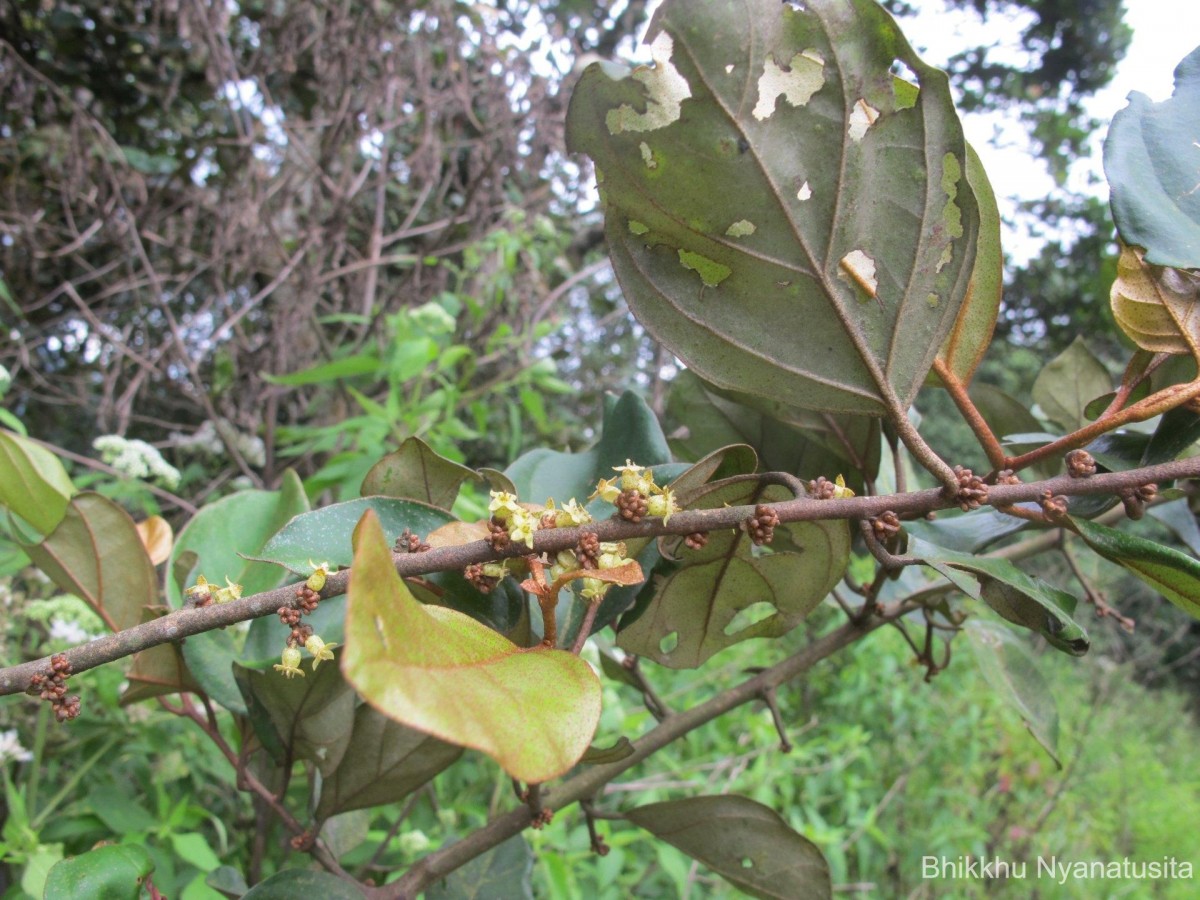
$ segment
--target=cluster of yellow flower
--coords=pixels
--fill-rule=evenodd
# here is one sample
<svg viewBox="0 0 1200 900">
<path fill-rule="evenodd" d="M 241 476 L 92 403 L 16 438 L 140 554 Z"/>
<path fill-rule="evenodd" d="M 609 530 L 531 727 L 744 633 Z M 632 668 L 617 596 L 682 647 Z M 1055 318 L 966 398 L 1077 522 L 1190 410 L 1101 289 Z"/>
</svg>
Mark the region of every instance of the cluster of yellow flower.
<svg viewBox="0 0 1200 900">
<path fill-rule="evenodd" d="M 664 524 L 668 522 L 672 515 L 680 510 L 675 494 L 670 487 L 661 487 L 655 483 L 652 470 L 640 466 L 627 459 L 625 465 L 613 469 L 620 474 L 613 479 L 601 479 L 597 484 L 597 489 L 588 499 L 599 497 L 607 502 L 616 504 L 622 493 L 636 492 L 646 499 L 648 515 L 663 518 Z"/>
<path fill-rule="evenodd" d="M 243 591 L 242 585 L 233 582 L 226 576 L 226 587 L 219 587 L 213 583 L 207 582 L 206 577 L 202 574 L 198 576 L 196 584 L 186 588 L 184 592 L 187 596 L 194 597 L 203 604 L 209 602 L 203 598 L 208 598 L 217 603 L 224 603 L 240 599 Z"/>
</svg>

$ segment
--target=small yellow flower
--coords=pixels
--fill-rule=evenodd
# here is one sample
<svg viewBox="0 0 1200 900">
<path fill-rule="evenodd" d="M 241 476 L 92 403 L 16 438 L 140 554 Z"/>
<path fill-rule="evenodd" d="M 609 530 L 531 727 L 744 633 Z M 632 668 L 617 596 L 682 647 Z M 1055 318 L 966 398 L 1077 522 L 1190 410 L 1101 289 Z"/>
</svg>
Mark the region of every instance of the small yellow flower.
<svg viewBox="0 0 1200 900">
<path fill-rule="evenodd" d="M 835 489 L 833 495 L 834 499 L 845 499 L 855 497 L 855 492 L 847 487 L 843 476 L 840 473 L 835 480 Z"/>
<path fill-rule="evenodd" d="M 202 595 L 210 595 L 216 590 L 215 586 L 208 582 L 202 574 L 198 576 L 196 584 L 185 589 L 184 593 L 189 596 Z"/>
<path fill-rule="evenodd" d="M 609 503 L 615 503 L 621 492 L 621 489 L 617 483 L 619 479 L 600 479 L 597 483 L 596 491 L 588 499 L 594 499 L 598 497 Z"/>
<path fill-rule="evenodd" d="M 568 527 L 586 524 L 592 521 L 592 517 L 588 511 L 578 503 L 577 499 L 573 498 L 561 508 L 563 509 L 557 511 L 556 522 L 557 527 Z"/>
<path fill-rule="evenodd" d="M 649 497 L 647 503 L 647 515 L 662 517 L 664 525 L 668 523 L 671 516 L 681 510 L 673 490 L 669 488 L 662 488 L 659 493 Z"/>
<path fill-rule="evenodd" d="M 645 468 L 627 459 L 624 466 L 613 467 L 614 471 L 620 473 L 619 481 L 621 490 L 640 490 L 648 477 L 652 484 L 652 472 L 644 476 Z"/>
<path fill-rule="evenodd" d="M 490 491 L 491 500 L 488 509 L 496 519 L 502 522 L 507 522 L 513 514 L 522 509 L 517 502 L 517 498 L 514 494 L 504 491 Z"/>
<path fill-rule="evenodd" d="M 518 507 L 511 512 L 508 522 L 510 540 L 514 543 L 524 543 L 533 550 L 533 533 L 536 529 L 538 524 L 532 513 L 522 507 Z"/>
<path fill-rule="evenodd" d="M 314 673 L 322 660 L 333 660 L 333 650 L 338 646 L 336 642 L 327 644 L 317 635 L 313 634 L 305 641 L 305 648 L 314 656 L 313 667 Z"/>
<path fill-rule="evenodd" d="M 306 587 L 311 590 L 318 592 L 322 590 L 326 582 L 327 577 L 330 571 L 330 567 L 328 562 L 314 563 L 310 557 L 309 564 L 313 571 L 306 581 Z"/>
<path fill-rule="evenodd" d="M 626 545 L 622 542 L 617 543 L 605 542 L 600 544 L 600 553 L 597 560 L 597 569 L 611 569 L 623 565 L 629 561 L 626 555 Z"/>
<path fill-rule="evenodd" d="M 242 585 L 231 581 L 228 576 L 225 577 L 227 587 L 217 589 L 214 594 L 214 598 L 217 603 L 225 603 L 240 599 L 242 595 L 243 589 Z"/>
<path fill-rule="evenodd" d="M 277 671 L 281 672 L 285 677 L 290 678 L 296 675 L 304 677 L 305 673 L 300 669 L 301 653 L 297 647 L 291 646 L 286 646 L 282 653 L 281 660 L 281 664 L 276 664 L 273 668 Z"/>
<path fill-rule="evenodd" d="M 598 600 L 604 597 L 604 596 L 611 587 L 611 583 L 592 578 L 581 578 L 583 585 L 580 595 L 583 599 L 594 600 Z"/>
</svg>

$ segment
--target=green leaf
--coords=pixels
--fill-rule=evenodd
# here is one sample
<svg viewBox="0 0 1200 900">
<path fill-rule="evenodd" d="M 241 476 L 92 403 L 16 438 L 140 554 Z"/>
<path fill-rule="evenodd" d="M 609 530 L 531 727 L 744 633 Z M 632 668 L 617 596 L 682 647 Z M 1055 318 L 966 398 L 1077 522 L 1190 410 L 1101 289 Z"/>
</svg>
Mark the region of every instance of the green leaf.
<svg viewBox="0 0 1200 900">
<path fill-rule="evenodd" d="M 1171 602 L 1195 618 L 1200 618 L 1200 561 L 1182 552 L 1112 528 L 1082 519 L 1072 518 L 1073 528 L 1095 552 L 1128 570 Z"/>
<path fill-rule="evenodd" d="M 754 448 L 765 470 L 790 472 L 804 478 L 844 474 L 851 489 L 861 491 L 863 473 L 873 476 L 878 471 L 880 443 L 878 421 L 870 417 L 826 414 L 794 408 L 769 399 L 721 391 L 702 381 L 694 372 L 685 369 L 672 383 L 666 413 L 672 449 L 682 458 L 698 460 L 706 454 L 731 444 L 744 443 Z"/>
<path fill-rule="evenodd" d="M 1186 500 L 1180 500 L 1151 506 L 1147 509 L 1147 513 L 1170 528 L 1185 546 L 1195 555 L 1200 555 L 1200 527 Z"/>
<path fill-rule="evenodd" d="M 397 450 L 390 453 L 372 467 L 363 482 L 361 492 L 363 496 L 375 495 L 416 500 L 441 509 L 450 510 L 464 481 L 481 479 L 474 471 L 439 455 L 420 438 L 410 437 L 403 442 Z"/>
<path fill-rule="evenodd" d="M 616 762 L 629 757 L 637 751 L 630 740 L 622 734 L 611 747 L 604 748 L 591 746 L 580 761 L 589 765 L 601 765 Z"/>
<path fill-rule="evenodd" d="M 321 819 L 351 810 L 362 809 L 400 800 L 418 789 L 457 760 L 463 752 L 461 748 L 407 727 L 388 718 L 364 703 L 355 710 L 352 733 L 345 753 L 336 769 L 323 779 L 316 817 Z"/>
<path fill-rule="evenodd" d="M 378 515 L 368 510 L 355 533 L 355 553 L 346 614 L 346 651 L 342 658 L 343 672 L 362 697 L 390 718 L 450 742 L 477 749 L 493 757 L 511 776 L 527 782 L 542 782 L 567 772 L 586 751 L 600 716 L 601 686 L 587 662 L 567 652 L 542 648 L 524 650 L 469 617 L 450 609 L 419 605 L 395 571 Z"/>
<path fill-rule="evenodd" d="M 1007 446 L 1008 452 L 1013 455 L 1044 443 L 1051 438 L 1024 443 L 1011 440 L 1012 436 L 1032 435 L 1044 431 L 1044 427 L 1031 412 L 1027 403 L 1023 403 L 995 386 L 978 381 L 969 388 L 969 396 L 998 439 Z M 1052 477 L 1061 472 L 1061 461 L 1057 458 L 1032 467 L 1041 478 Z"/>
<path fill-rule="evenodd" d="M 283 375 L 275 375 L 261 373 L 264 380 L 273 384 L 288 386 L 299 386 L 325 383 L 355 376 L 374 374 L 379 371 L 381 364 L 376 357 L 364 355 L 356 355 L 347 358 L 317 365 L 307 369 Z"/>
<path fill-rule="evenodd" d="M 158 588 L 157 576 L 134 523 L 122 507 L 99 494 L 84 492 L 70 501 L 58 526 L 40 544 L 22 544 L 26 553 L 60 588 L 83 599 L 114 632 L 139 624 L 144 606 L 156 603 Z"/>
<path fill-rule="evenodd" d="M 181 692 L 201 693 L 202 689 L 188 670 L 180 646 L 175 643 L 167 643 L 143 650 L 134 655 L 132 665 L 126 676 L 128 685 L 121 695 L 120 705 L 124 706 L 145 699 Z M 155 605 L 143 608 L 141 622 L 148 622 L 167 614 L 169 609 Z"/>
<path fill-rule="evenodd" d="M 572 96 L 567 122 L 569 146 L 594 158 L 606 211 L 606 232 L 615 270 L 631 309 L 650 332 L 701 376 L 715 385 L 808 408 L 879 415 L 909 406 L 955 320 L 971 279 L 980 220 L 966 171 L 966 149 L 945 74 L 921 62 L 889 16 L 872 0 L 811 0 L 801 8 L 768 0 L 737 4 L 672 2 L 659 7 L 647 34 L 656 65 L 629 71 L 600 63 L 586 69 Z M 890 69 L 899 62 L 914 72 L 921 91 L 898 96 Z"/>
<path fill-rule="evenodd" d="M 702 550 L 687 549 L 681 537 L 664 539 L 664 556 L 681 560 L 654 579 L 654 589 L 646 605 L 638 605 L 622 619 L 617 643 L 622 649 L 674 668 L 695 668 L 720 650 L 754 637 L 779 637 L 792 629 L 819 604 L 842 576 L 849 561 L 850 541 L 846 522 L 797 522 L 778 526 L 769 553 L 758 550 L 742 530 L 713 532 Z M 714 508 L 790 498 L 787 490 L 774 485 L 760 492 L 753 481 L 730 484 L 717 483 L 698 495 L 690 508 Z M 757 604 L 769 604 L 774 611 L 766 617 L 738 629 L 738 613 Z"/>
<path fill-rule="evenodd" d="M 748 798 L 736 795 L 694 797 L 642 806 L 629 811 L 626 815 L 630 821 L 715 871 L 740 890 L 753 897 L 783 900 L 832 898 L 832 885 L 828 865 L 818 846 L 794 830 L 773 810 Z"/>
<path fill-rule="evenodd" d="M 488 900 L 493 897 L 508 900 L 532 900 L 531 874 L 534 859 L 533 854 L 523 836 L 516 835 L 450 873 L 446 878 L 430 887 L 425 895 L 427 900 Z"/>
<path fill-rule="evenodd" d="M 54 530 L 65 514 L 70 499 L 75 493 L 75 488 L 58 458 L 47 449 L 25 438 L 4 430 L 0 430 L 0 505 L 7 507 L 44 535 Z"/>
<path fill-rule="evenodd" d="M 187 833 L 171 833 L 170 838 L 172 847 L 177 857 L 203 872 L 211 872 L 220 867 L 221 863 L 220 859 L 202 834 L 193 832 Z"/>
<path fill-rule="evenodd" d="M 944 570 L 947 566 L 979 576 L 979 591 L 970 595 L 982 600 L 1006 620 L 1039 633 L 1056 648 L 1075 656 L 1085 655 L 1090 645 L 1086 633 L 1071 617 L 1077 602 L 1073 596 L 1019 569 L 1010 561 L 956 552 L 933 545 L 914 537 L 909 542 L 908 554 L 920 559 L 956 583 L 962 583 Z"/>
<path fill-rule="evenodd" d="M 1200 268 L 1200 193 L 1196 189 L 1198 178 L 1196 164 L 1196 123 L 1200 118 L 1200 46 L 1186 57 L 1175 70 L 1175 92 L 1170 99 L 1157 103 L 1138 91 L 1130 93 L 1128 106 L 1115 114 L 1104 147 L 1104 166 L 1111 190 L 1111 203 L 1117 228 L 1124 242 L 1146 248 L 1146 261 L 1159 265 L 1186 268 Z"/>
<path fill-rule="evenodd" d="M 932 521 L 918 520 L 904 523 L 905 530 L 910 534 L 943 548 L 964 553 L 975 553 L 1001 538 L 1014 533 L 1028 526 L 1028 522 L 1013 516 L 1002 514 L 991 509 L 981 509 L 964 514 L 944 513 Z"/>
<path fill-rule="evenodd" d="M 613 477 L 613 467 L 621 465 L 628 459 L 642 466 L 654 466 L 671 461 L 670 451 L 657 419 L 641 397 L 627 390 L 617 401 L 606 400 L 601 437 L 594 446 L 577 454 L 538 448 L 518 458 L 504 473 L 512 482 L 521 501 L 540 503 L 551 497 L 562 503 L 574 498 L 582 502 L 594 492 L 597 479 Z"/>
<path fill-rule="evenodd" d="M 971 618 L 964 627 L 973 653 L 987 681 L 1021 716 L 1031 735 L 1048 753 L 1061 770 L 1062 765 L 1058 755 L 1059 718 L 1054 692 L 1037 667 L 1037 661 L 1024 642 L 1017 639 L 1012 630 L 997 623 Z"/>
<path fill-rule="evenodd" d="M 44 896 L 48 898 L 68 897 L 72 900 L 137 900 L 141 895 L 141 886 L 154 869 L 154 864 L 147 850 L 138 844 L 107 845 L 61 861 L 51 869 L 46 881 Z"/>
<path fill-rule="evenodd" d="M 943 343 L 938 355 L 964 385 L 969 384 L 991 341 L 1001 302 L 1003 285 L 1003 254 L 1001 244 L 1000 216 L 995 196 L 977 152 L 967 144 L 967 179 L 975 195 L 979 209 L 980 223 L 973 271 L 967 292 L 952 329 Z M 939 383 L 936 374 L 930 374 L 931 381 Z"/>
<path fill-rule="evenodd" d="M 307 869 L 285 869 L 258 883 L 242 896 L 242 900 L 297 900 L 303 898 L 326 900 L 362 900 L 365 896 L 356 884 L 333 875 L 327 872 Z"/>
<path fill-rule="evenodd" d="M 306 663 L 302 663 L 303 677 L 289 678 L 274 670 L 255 670 L 235 663 L 233 667 L 234 678 L 244 698 L 250 721 L 264 747 L 278 765 L 289 771 L 292 763 L 300 759 L 312 761 L 324 777 L 339 767 L 348 747 L 354 722 L 357 698 L 338 670 L 336 662 L 325 662 L 314 671 Z M 286 629 L 278 628 L 280 651 L 287 636 Z"/>
<path fill-rule="evenodd" d="M 1112 390 L 1112 379 L 1103 365 L 1088 348 L 1081 335 L 1075 339 L 1069 347 L 1044 367 L 1035 380 L 1032 391 L 1033 398 L 1047 418 L 1066 432 L 1071 432 L 1088 424 L 1086 409 L 1090 401 Z"/>
</svg>

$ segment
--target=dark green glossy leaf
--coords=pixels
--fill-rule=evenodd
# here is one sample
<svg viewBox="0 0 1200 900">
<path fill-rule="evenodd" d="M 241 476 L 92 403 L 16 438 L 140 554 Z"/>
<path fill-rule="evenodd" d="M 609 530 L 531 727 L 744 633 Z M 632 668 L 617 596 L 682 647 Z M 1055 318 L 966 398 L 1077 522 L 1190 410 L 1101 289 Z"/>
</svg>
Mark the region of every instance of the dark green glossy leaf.
<svg viewBox="0 0 1200 900">
<path fill-rule="evenodd" d="M 1200 618 L 1200 561 L 1182 552 L 1112 528 L 1082 519 L 1073 519 L 1073 527 L 1095 552 L 1128 570 L 1174 604 L 1196 618 Z"/>
<path fill-rule="evenodd" d="M 1012 630 L 998 623 L 972 618 L 966 624 L 965 629 L 972 651 L 987 681 L 1021 716 L 1032 736 L 1046 750 L 1058 767 L 1062 767 L 1058 754 L 1059 719 L 1057 705 L 1053 691 L 1038 669 L 1036 659 L 1023 641 L 1017 639 Z"/>
<path fill-rule="evenodd" d="M 1044 367 L 1035 380 L 1032 391 L 1033 398 L 1047 418 L 1068 433 L 1089 424 L 1085 410 L 1091 401 L 1111 391 L 1114 383 L 1105 367 L 1088 348 L 1082 337 L 1077 337 L 1070 346 Z"/>
<path fill-rule="evenodd" d="M 1104 145 L 1104 166 L 1111 190 L 1111 203 L 1116 224 L 1124 242 L 1146 248 L 1146 259 L 1153 264 L 1183 268 L 1200 268 L 1200 193 L 1196 189 L 1198 178 L 1195 161 L 1196 122 L 1200 120 L 1200 46 L 1180 63 L 1175 71 L 1175 90 L 1172 97 L 1157 104 L 1139 91 L 1129 94 L 1129 104 L 1114 117 Z"/>
<path fill-rule="evenodd" d="M 361 489 L 362 496 L 380 496 L 415 500 L 447 511 L 453 506 L 462 482 L 481 478 L 474 471 L 439 455 L 421 439 L 414 436 L 405 440 L 398 449 L 390 453 L 373 466 L 364 480 Z"/>
<path fill-rule="evenodd" d="M 244 698 L 249 718 L 260 741 L 276 763 L 287 771 L 296 760 L 311 760 L 323 776 L 327 776 L 339 766 L 348 747 L 355 716 L 356 696 L 339 671 L 336 660 L 323 662 L 314 671 L 306 659 L 301 665 L 302 677 L 286 677 L 275 669 L 255 670 L 235 663 L 233 667 L 234 678 Z M 280 651 L 287 636 L 285 630 L 280 628 Z"/>
<path fill-rule="evenodd" d="M 76 856 L 64 859 L 52 867 L 46 880 L 44 897 L 49 898 L 70 898 L 74 900 L 137 900 L 141 897 L 142 885 L 154 869 L 154 863 L 145 848 L 135 844 L 123 845 L 106 845 Z"/>
<path fill-rule="evenodd" d="M 627 459 L 643 466 L 657 466 L 670 461 L 670 451 L 655 415 L 638 395 L 628 391 L 617 400 L 608 399 L 605 407 L 601 437 L 594 446 L 577 454 L 538 448 L 518 458 L 505 472 L 512 482 L 522 502 L 543 503 L 550 497 L 561 503 L 574 498 L 582 503 L 594 492 L 598 478 L 613 478 L 613 467 L 623 465 Z"/>
<path fill-rule="evenodd" d="M 133 521 L 121 506 L 98 494 L 86 492 L 77 495 L 68 503 L 65 514 L 53 532 L 38 544 L 22 544 L 26 553 L 60 588 L 81 598 L 102 618 L 110 629 L 117 631 L 137 625 L 141 621 L 143 608 L 156 602 L 158 594 L 157 576 Z"/>
<path fill-rule="evenodd" d="M 1056 648 L 1077 656 L 1086 653 L 1090 645 L 1086 633 L 1071 617 L 1077 602 L 1073 596 L 1019 569 L 1012 563 L 1006 560 L 955 552 L 912 538 L 907 552 L 944 574 L 947 566 L 979 576 L 979 591 L 975 598 L 981 599 L 1006 620 L 1039 633 Z"/>
<path fill-rule="evenodd" d="M 819 900 L 832 897 L 832 884 L 828 864 L 817 846 L 791 828 L 776 812 L 757 802 L 738 795 L 696 797 L 641 806 L 627 812 L 628 819 L 718 873 L 740 890 L 753 897 L 777 900 Z"/>
<path fill-rule="evenodd" d="M 327 872 L 308 869 L 285 869 L 258 883 L 242 896 L 242 900 L 298 900 L 302 898 L 319 898 L 323 900 L 363 900 L 365 895 L 354 883 L 337 877 Z"/>
<path fill-rule="evenodd" d="M 656 65 L 630 71 L 601 63 L 586 69 L 573 94 L 568 114 L 568 145 L 594 158 L 606 211 L 606 231 L 614 267 L 631 309 L 649 331 L 706 380 L 717 385 L 807 408 L 878 415 L 910 404 L 959 312 L 972 273 L 979 222 L 974 196 L 965 176 L 965 145 L 944 74 L 921 62 L 889 16 L 872 0 L 811 0 L 801 7 L 764 0 L 740 4 L 672 2 L 659 7 L 647 34 Z M 898 90 L 890 70 L 898 61 L 916 74 L 920 94 Z"/>
<path fill-rule="evenodd" d="M 323 779 L 316 817 L 321 819 L 347 811 L 372 807 L 402 799 L 421 787 L 462 756 L 463 749 L 391 720 L 368 705 L 362 703 L 354 713 L 353 729 L 346 751 L 337 768 Z"/>
<path fill-rule="evenodd" d="M 12 432 L 0 429 L 0 506 L 7 507 L 44 535 L 51 533 L 62 519 L 75 489 L 61 462 L 53 453 L 41 446 Z"/>
<path fill-rule="evenodd" d="M 769 553 L 758 550 L 743 531 L 716 531 L 702 550 L 686 549 L 680 537 L 664 540 L 664 556 L 681 561 L 653 579 L 653 593 L 644 607 L 641 603 L 623 618 L 617 641 L 622 649 L 674 668 L 694 668 L 722 649 L 753 637 L 777 637 L 788 632 L 816 607 L 843 575 L 849 558 L 850 542 L 846 522 L 798 522 L 777 527 Z M 758 493 L 758 485 L 752 481 L 732 484 L 714 484 L 697 496 L 692 508 L 712 508 L 791 498 L 787 490 L 773 485 Z M 739 613 L 752 607 L 771 614 L 739 628 Z"/>
<path fill-rule="evenodd" d="M 533 854 L 523 836 L 516 835 L 488 852 L 477 857 L 451 873 L 445 879 L 434 884 L 426 893 L 426 900 L 533 900 L 531 881 Z"/>
</svg>

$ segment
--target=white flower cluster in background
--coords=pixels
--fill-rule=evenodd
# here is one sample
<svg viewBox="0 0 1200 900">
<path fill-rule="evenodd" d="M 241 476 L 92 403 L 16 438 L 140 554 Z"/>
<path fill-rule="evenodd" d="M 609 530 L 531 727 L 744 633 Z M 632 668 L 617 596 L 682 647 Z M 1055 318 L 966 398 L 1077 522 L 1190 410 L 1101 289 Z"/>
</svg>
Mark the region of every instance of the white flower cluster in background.
<svg viewBox="0 0 1200 900">
<path fill-rule="evenodd" d="M 226 453 L 225 443 L 222 439 L 235 447 L 249 465 L 261 468 L 266 462 L 265 445 L 261 438 L 238 431 L 231 423 L 224 419 L 215 422 L 206 420 L 195 433 L 190 435 L 179 432 L 171 432 L 171 438 L 177 448 L 194 450 L 216 457 L 223 457 Z"/>
<path fill-rule="evenodd" d="M 169 489 L 177 487 L 181 476 L 179 470 L 167 462 L 156 448 L 142 440 L 130 439 L 115 435 L 105 435 L 95 439 L 92 446 L 101 453 L 102 460 L 126 476 L 142 479 L 152 479 Z"/>
<path fill-rule="evenodd" d="M 32 760 L 32 753 L 20 744 L 16 729 L 11 729 L 6 731 L 0 731 L 0 764 L 10 761 L 23 762 Z"/>
<path fill-rule="evenodd" d="M 12 382 L 12 377 L 8 370 L 2 365 L 0 365 L 0 398 L 2 398 L 7 392 Z"/>
</svg>

